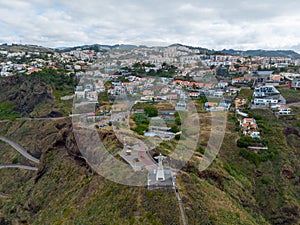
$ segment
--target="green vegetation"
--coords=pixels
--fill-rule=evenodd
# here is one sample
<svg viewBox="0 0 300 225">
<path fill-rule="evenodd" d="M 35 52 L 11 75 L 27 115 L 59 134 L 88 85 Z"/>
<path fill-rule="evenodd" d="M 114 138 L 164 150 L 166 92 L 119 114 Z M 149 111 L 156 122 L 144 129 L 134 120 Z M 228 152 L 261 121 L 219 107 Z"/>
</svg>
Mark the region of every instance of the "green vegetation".
<svg viewBox="0 0 300 225">
<path fill-rule="evenodd" d="M 106 81 L 104 84 L 105 89 L 107 90 L 112 88 L 113 86 L 111 81 Z"/>
<path fill-rule="evenodd" d="M 60 70 L 54 70 L 50 68 L 45 68 L 40 71 L 27 76 L 37 79 L 38 79 L 45 83 L 50 85 L 53 91 L 53 95 L 58 99 L 59 99 L 64 96 L 74 94 L 74 89 L 77 83 L 76 78 L 74 74 L 66 75 L 66 71 Z"/>
<path fill-rule="evenodd" d="M 174 113 L 175 119 L 176 124 L 180 126 L 181 124 L 181 119 L 179 114 L 177 111 Z"/>
<path fill-rule="evenodd" d="M 242 148 L 246 148 L 250 146 L 254 143 L 255 143 L 255 141 L 252 137 L 248 136 L 245 136 L 243 137 L 239 139 L 238 138 L 237 145 L 238 147 Z"/>
<path fill-rule="evenodd" d="M 205 152 L 206 151 L 204 147 L 202 146 L 198 146 L 197 151 L 203 155 Z"/>
<path fill-rule="evenodd" d="M 253 94 L 253 90 L 252 89 L 242 88 L 238 94 L 238 95 L 237 97 L 241 99 L 246 99 L 250 102 L 251 102 Z"/>
<path fill-rule="evenodd" d="M 5 101 L 5 102 L 0 103 L 0 119 L 4 120 L 9 119 L 7 120 L 12 120 L 17 118 L 21 116 L 20 115 L 16 110 L 16 108 L 15 104 L 9 101 Z"/>
<path fill-rule="evenodd" d="M 167 77 L 171 77 L 175 74 L 177 73 L 177 67 L 173 66 L 175 65 L 170 65 L 166 63 L 163 63 L 161 68 L 156 70 L 152 69 L 156 66 L 154 65 L 149 63 L 139 62 L 135 62 L 137 63 L 133 64 L 132 68 L 127 67 L 121 68 L 124 70 L 129 72 L 133 75 L 144 76 L 152 76 Z"/>
<path fill-rule="evenodd" d="M 135 117 L 133 117 L 135 122 L 138 124 L 149 124 L 149 120 L 146 114 L 142 113 L 137 113 L 133 115 Z"/>
<path fill-rule="evenodd" d="M 139 135 L 143 135 L 146 130 L 148 130 L 150 120 L 149 122 L 149 120 L 147 115 L 143 113 L 137 113 L 133 115 L 133 120 L 135 121 L 136 127 L 130 129 L 132 130 L 139 134 Z"/>
<path fill-rule="evenodd" d="M 252 143 L 250 139 L 244 138 L 239 139 L 238 143 L 242 148 L 232 146 L 232 140 L 237 139 L 237 134 L 233 133 L 235 125 L 233 120 L 229 124 L 230 134 L 226 137 L 222 148 L 225 153 L 228 164 L 225 168 L 231 174 L 240 179 L 253 179 L 252 186 L 255 187 L 256 192 L 253 196 L 258 203 L 258 205 L 267 220 L 272 224 L 281 224 L 283 220 L 289 220 L 296 224 L 299 218 L 292 208 L 299 205 L 294 201 L 290 202 L 286 199 L 299 199 L 300 197 L 297 193 L 298 187 L 294 184 L 295 178 L 289 177 L 293 174 L 297 173 L 294 166 L 288 166 L 299 163 L 299 154 L 296 149 L 300 142 L 294 139 L 294 133 L 298 132 L 291 128 L 290 131 L 284 131 L 287 127 L 294 127 L 300 119 L 296 109 L 296 117 L 292 121 L 286 120 L 277 120 L 270 110 L 266 109 L 248 110 L 249 116 L 255 118 L 261 133 L 261 144 L 269 148 L 266 150 L 251 151 L 244 148 Z M 288 213 L 281 213 L 283 208 L 294 215 L 288 215 Z M 282 169 L 288 167 L 286 176 L 282 171 Z M 275 191 L 272 191 L 275 187 L 279 188 Z M 265 193 L 270 193 L 267 197 Z M 235 171 L 239 171 L 237 175 Z M 268 206 L 267 209 L 263 207 Z"/>
<path fill-rule="evenodd" d="M 69 115 L 72 111 L 72 107 L 73 101 L 71 100 L 65 101 L 61 100 L 61 97 L 74 94 L 74 90 L 77 83 L 76 78 L 74 74 L 66 74 L 66 71 L 62 70 L 56 70 L 49 68 L 45 68 L 39 72 L 36 72 L 28 76 L 31 78 L 38 80 L 50 86 L 52 90 L 52 93 L 55 98 L 53 102 L 48 100 L 39 104 L 34 110 L 31 114 L 32 117 L 47 117 L 49 113 L 54 112 L 54 114 L 60 116 L 64 116 Z M 29 87 L 34 89 L 33 84 Z"/>
<path fill-rule="evenodd" d="M 243 147 L 240 151 L 240 155 L 247 160 L 251 162 L 257 166 L 258 166 L 261 161 L 260 156 L 258 153 L 250 151 L 244 148 Z"/>
<path fill-rule="evenodd" d="M 134 106 L 133 109 L 144 109 L 144 113 L 135 113 L 132 117 L 133 121 L 134 120 L 136 127 L 130 129 L 141 135 L 143 135 L 145 131 L 147 131 L 149 127 L 149 123 L 150 123 L 149 117 L 154 117 L 158 116 L 158 110 L 155 106 L 148 104 L 138 104 Z"/>
<path fill-rule="evenodd" d="M 175 126 L 172 126 L 170 130 L 171 132 L 176 133 L 180 131 L 181 130 L 177 127 L 179 126 L 173 125 Z"/>
<path fill-rule="evenodd" d="M 175 140 L 180 140 L 181 139 L 181 135 L 180 134 L 176 134 L 178 135 L 175 135 Z"/>
<path fill-rule="evenodd" d="M 11 199 L 0 199 L 0 224 L 4 219 L 9 224 L 92 224 L 96 222 L 102 224 L 180 224 L 178 204 L 173 191 L 162 190 L 149 191 L 144 187 L 129 187 L 111 182 L 94 173 L 82 159 L 73 156 L 79 154 L 71 129 L 70 119 L 60 119 L 45 121 L 23 121 L 17 120 L 1 123 L 0 134 L 18 142 L 33 155 L 42 157 L 38 173 L 20 170 L 1 170 L 0 193 L 12 195 Z M 249 116 L 256 119 L 262 139 L 257 140 L 241 135 L 233 113 L 229 112 L 225 138 L 217 159 L 204 171 L 200 171 L 198 166 L 206 149 L 204 143 L 208 143 L 203 136 L 209 136 L 210 126 L 204 126 L 195 154 L 179 173 L 176 179 L 189 224 L 239 224 L 244 225 L 299 224 L 300 212 L 299 172 L 300 158 L 300 111 L 299 107 L 293 107 L 294 117 L 287 119 L 277 119 L 269 109 L 246 110 Z M 144 109 L 144 113 L 136 113 L 131 118 L 132 130 L 142 135 L 148 128 L 151 116 L 156 116 L 158 105 L 144 104 L 138 107 Z M 1 164 L 18 163 L 30 166 L 30 163 L 5 143 L 0 142 L 0 154 Z M 97 130 L 102 141 L 110 153 L 122 147 L 114 135 L 111 127 Z M 35 115 L 43 115 L 45 108 L 56 109 L 58 104 L 67 109 L 70 102 L 50 101 L 40 101 L 34 111 Z M 176 149 L 178 140 L 162 141 L 155 151 L 155 155 L 160 152 L 167 155 Z M 13 102 L 3 101 L 0 105 L 0 114 L 14 114 L 16 108 Z M 181 117 L 185 118 L 184 113 L 175 113 L 175 121 L 169 124 L 173 133 L 180 129 Z M 251 90 L 242 89 L 239 98 L 248 98 L 252 96 Z M 268 146 L 267 150 L 250 151 L 246 147 L 253 146 Z M 209 114 L 202 114 L 201 122 L 211 124 Z M 34 90 L 38 89 L 38 84 L 24 85 L 23 89 Z M 54 85 L 60 78 L 55 78 L 47 84 Z M 63 93 L 55 87 L 55 97 Z M 104 96 L 100 96 L 104 104 L 108 99 Z M 180 159 L 172 161 L 181 165 Z M 179 139 L 181 135 L 176 135 L 175 139 Z M 68 85 L 67 81 L 61 86 Z M 185 136 L 184 130 L 181 139 Z"/>
<path fill-rule="evenodd" d="M 16 141 L 22 136 L 22 145 L 26 149 L 34 149 L 41 152 L 43 160 L 40 166 L 44 171 L 39 175 L 31 171 L 13 170 L 1 170 L 0 193 L 11 195 L 12 199 L 0 199 L 0 222 L 3 218 L 7 221 L 29 224 L 95 224 L 95 220 L 99 224 L 132 224 L 136 225 L 143 224 L 149 225 L 154 224 L 180 224 L 179 210 L 173 190 L 148 191 L 146 187 L 130 187 L 112 182 L 92 172 L 82 160 L 73 158 L 72 154 L 76 154 L 71 149 L 67 149 L 61 141 L 64 136 L 68 135 L 68 140 L 72 140 L 72 133 L 68 134 L 69 120 L 63 119 L 58 121 L 27 121 L 22 125 L 21 121 L 16 121 L 4 132 L 4 127 L 0 126 L 0 134 L 7 136 L 12 135 Z M 15 157 L 16 152 L 10 147 L 0 141 L 0 153 L 1 163 L 9 164 Z M 112 142 L 109 133 L 105 133 L 104 144 Z M 32 136 L 34 132 L 38 137 Z M 67 152 L 71 153 L 67 158 Z M 26 207 L 28 202 L 30 208 Z M 13 155 L 8 155 L 9 151 Z"/>
<path fill-rule="evenodd" d="M 110 105 L 110 102 L 108 96 L 106 92 L 100 92 L 98 95 L 98 102 L 99 102 L 98 106 L 109 105 Z"/>
<path fill-rule="evenodd" d="M 149 117 L 154 117 L 158 116 L 158 110 L 155 106 L 151 105 L 145 105 L 144 108 L 145 114 Z"/>
<path fill-rule="evenodd" d="M 300 91 L 299 89 L 297 90 L 286 87 L 282 87 L 278 88 L 278 89 L 284 98 L 286 99 L 287 103 L 300 102 Z"/>
<path fill-rule="evenodd" d="M 0 192 L 13 195 L 12 199 L 0 201 L 1 214 L 9 221 L 21 221 L 28 224 L 69 224 L 92 224 L 96 221 L 105 224 L 180 224 L 178 206 L 173 191 L 149 191 L 143 187 L 130 187 L 119 185 L 104 179 L 88 170 L 82 161 L 78 161 L 71 157 L 66 157 L 67 151 L 62 139 L 66 136 L 70 142 L 70 135 L 67 131 L 70 122 L 66 120 L 45 122 L 39 121 L 15 121 L 5 124 L 0 129 L 0 133 L 17 141 L 22 139 L 22 146 L 33 151 L 41 151 L 43 161 L 41 166 L 44 172 L 37 177 L 36 173 L 11 170 L 2 170 L 0 175 L 4 180 L 0 186 Z M 199 154 L 192 158 L 176 178 L 187 218 L 189 224 L 249 224 L 258 225 L 281 224 L 283 220 L 298 224 L 298 216 L 297 211 L 299 195 L 297 183 L 299 171 L 295 170 L 293 165 L 299 165 L 299 138 L 294 134 L 284 136 L 282 130 L 287 126 L 291 126 L 299 121 L 298 110 L 294 121 L 285 121 L 277 120 L 269 110 L 254 110 L 251 115 L 263 126 L 269 127 L 269 130 L 262 131 L 263 141 L 271 140 L 267 143 L 270 149 L 259 152 L 252 152 L 233 144 L 233 140 L 238 140 L 239 133 L 235 131 L 235 121 L 230 113 L 227 131 L 219 156 L 206 171 L 198 171 Z M 176 139 L 169 142 L 162 142 L 156 149 L 164 154 L 170 154 L 176 147 Z M 23 162 L 15 154 L 7 155 L 9 151 L 0 151 L 1 162 Z M 149 124 L 149 117 L 145 114 L 137 113 L 133 117 L 135 124 Z M 106 146 L 115 139 L 108 130 L 99 130 Z M 271 160 L 263 160 L 264 156 L 273 152 L 275 157 Z M 200 145 L 196 151 L 203 154 L 206 149 Z M 6 149 L 5 143 L 0 143 L 0 149 Z M 246 143 L 248 138 L 243 138 Z M 110 148 L 116 148 L 115 144 Z M 13 176 L 14 182 L 10 181 Z"/>
</svg>

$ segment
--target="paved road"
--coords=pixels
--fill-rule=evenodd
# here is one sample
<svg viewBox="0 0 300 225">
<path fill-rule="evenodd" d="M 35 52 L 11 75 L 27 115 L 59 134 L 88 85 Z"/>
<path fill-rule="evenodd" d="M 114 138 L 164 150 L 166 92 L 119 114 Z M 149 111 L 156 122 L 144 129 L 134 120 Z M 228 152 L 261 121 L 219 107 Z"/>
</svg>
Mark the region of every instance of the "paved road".
<svg viewBox="0 0 300 225">
<path fill-rule="evenodd" d="M 20 120 L 33 121 L 37 121 L 52 120 L 58 120 L 68 118 L 70 117 L 68 116 L 64 117 L 57 117 L 49 118 L 51 117 L 47 118 L 18 118 L 15 120 Z"/>
<path fill-rule="evenodd" d="M 16 150 L 26 158 L 31 161 L 32 161 L 36 163 L 40 163 L 40 161 L 41 160 L 37 159 L 31 155 L 22 147 L 18 144 L 10 140 L 5 137 L 1 137 L 0 135 L 0 140 L 5 142 L 12 146 Z"/>
<path fill-rule="evenodd" d="M 295 102 L 293 103 L 288 103 L 287 106 L 300 106 L 300 102 Z"/>
<path fill-rule="evenodd" d="M 187 222 L 185 216 L 184 208 L 182 202 L 182 201 L 178 192 L 176 190 L 175 193 L 178 201 L 180 212 L 183 225 L 187 225 Z"/>
<path fill-rule="evenodd" d="M 184 207 L 179 193 L 179 190 L 176 183 L 176 175 L 174 176 L 172 176 L 173 184 L 175 192 L 176 197 L 178 202 L 180 212 L 182 223 L 183 225 L 187 225 L 187 221 L 186 219 Z"/>
<path fill-rule="evenodd" d="M 65 117 L 55 117 L 51 118 L 53 117 L 49 118 L 51 117 L 45 118 L 24 118 L 26 117 L 22 118 L 16 118 L 17 121 L 23 121 L 21 120 L 30 121 L 38 121 L 53 120 L 57 120 L 69 118 L 72 116 L 67 116 Z M 0 120 L 0 123 L 10 122 L 12 120 Z"/>
<path fill-rule="evenodd" d="M 29 166 L 21 165 L 14 164 L 10 165 L 0 165 L 0 170 L 2 169 L 11 168 L 15 168 L 28 170 L 37 171 L 38 169 L 39 168 Z"/>
</svg>

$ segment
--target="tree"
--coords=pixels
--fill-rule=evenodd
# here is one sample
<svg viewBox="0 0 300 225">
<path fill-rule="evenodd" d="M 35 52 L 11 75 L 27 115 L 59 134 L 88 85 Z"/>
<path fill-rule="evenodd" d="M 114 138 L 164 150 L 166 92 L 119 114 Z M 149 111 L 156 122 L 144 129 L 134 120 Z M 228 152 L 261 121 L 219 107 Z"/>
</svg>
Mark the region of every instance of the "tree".
<svg viewBox="0 0 300 225">
<path fill-rule="evenodd" d="M 251 145 L 252 145 L 254 141 L 253 140 L 250 136 L 246 136 L 244 137 L 243 137 L 239 139 L 238 138 L 237 145 L 238 147 L 242 148 L 246 148 Z"/>
<path fill-rule="evenodd" d="M 173 125 L 175 126 L 172 126 L 170 131 L 173 133 L 176 133 L 180 131 L 178 127 L 179 126 Z"/>
<path fill-rule="evenodd" d="M 175 121 L 177 125 L 181 125 L 181 120 L 180 116 L 178 112 L 176 112 L 174 113 L 175 119 Z"/>
<path fill-rule="evenodd" d="M 141 113 L 138 114 L 137 112 L 135 115 L 134 113 L 134 120 L 136 123 L 137 124 L 149 124 L 149 120 L 147 116 L 145 114 Z"/>
<path fill-rule="evenodd" d="M 150 105 L 146 105 L 144 108 L 144 111 L 146 115 L 150 117 L 154 117 L 158 116 L 158 109 L 154 106 Z"/>
<path fill-rule="evenodd" d="M 176 136 L 175 134 L 175 139 L 178 140 L 180 140 L 181 136 L 182 135 L 178 134 Z"/>
</svg>

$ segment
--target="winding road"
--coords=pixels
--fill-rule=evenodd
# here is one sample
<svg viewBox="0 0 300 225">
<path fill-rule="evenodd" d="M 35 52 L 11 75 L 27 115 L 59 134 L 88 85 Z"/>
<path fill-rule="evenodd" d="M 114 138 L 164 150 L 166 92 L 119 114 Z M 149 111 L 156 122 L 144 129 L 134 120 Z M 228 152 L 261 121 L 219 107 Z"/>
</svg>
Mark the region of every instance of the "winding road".
<svg viewBox="0 0 300 225">
<path fill-rule="evenodd" d="M 36 158 L 31 155 L 22 147 L 18 144 L 10 140 L 5 137 L 0 136 L 0 140 L 7 143 L 12 146 L 12 147 L 26 158 L 31 161 L 35 163 L 40 163 L 40 160 Z"/>
<path fill-rule="evenodd" d="M 10 164 L 12 165 L 0 165 L 0 171 L 1 169 L 10 168 L 15 168 L 28 170 L 37 171 L 38 169 L 39 168 L 29 166 L 14 164 Z"/>
<path fill-rule="evenodd" d="M 37 159 L 29 154 L 25 149 L 18 144 L 10 140 L 5 137 L 1 137 L 0 135 L 0 140 L 7 143 L 12 146 L 12 147 L 26 158 L 31 161 L 36 162 L 34 163 L 39 163 L 40 161 L 41 160 Z M 39 169 L 36 167 L 29 166 L 14 164 L 10 164 L 12 165 L 0 165 L 0 171 L 1 169 L 12 168 L 22 169 L 27 170 L 36 171 Z M 10 196 L 0 193 L 0 198 L 10 198 Z"/>
</svg>

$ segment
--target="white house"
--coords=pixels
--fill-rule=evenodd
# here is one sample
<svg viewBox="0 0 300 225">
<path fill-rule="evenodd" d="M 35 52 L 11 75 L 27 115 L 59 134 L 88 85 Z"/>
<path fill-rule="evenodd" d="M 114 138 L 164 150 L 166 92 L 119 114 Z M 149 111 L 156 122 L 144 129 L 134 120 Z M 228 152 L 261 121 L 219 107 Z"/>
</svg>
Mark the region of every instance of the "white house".
<svg viewBox="0 0 300 225">
<path fill-rule="evenodd" d="M 253 101 L 254 105 L 260 105 L 269 106 L 270 104 L 275 105 L 273 104 L 278 104 L 279 100 L 274 98 L 255 98 Z"/>
<path fill-rule="evenodd" d="M 219 82 L 218 85 L 219 88 L 224 88 L 228 87 L 228 82 Z"/>
<path fill-rule="evenodd" d="M 98 93 L 96 92 L 87 92 L 87 95 L 86 96 L 89 101 L 98 101 Z"/>
<path fill-rule="evenodd" d="M 272 95 L 280 94 L 280 92 L 273 86 L 260 86 L 255 88 L 253 96 L 256 97 L 264 97 Z"/>
<path fill-rule="evenodd" d="M 75 95 L 76 99 L 80 99 L 81 100 L 86 98 L 86 92 L 84 91 L 75 91 Z"/>
<path fill-rule="evenodd" d="M 296 89 L 300 88 L 300 78 L 296 79 L 295 78 L 292 82 L 291 87 Z"/>
</svg>

